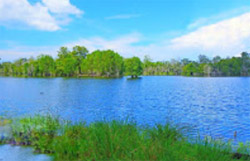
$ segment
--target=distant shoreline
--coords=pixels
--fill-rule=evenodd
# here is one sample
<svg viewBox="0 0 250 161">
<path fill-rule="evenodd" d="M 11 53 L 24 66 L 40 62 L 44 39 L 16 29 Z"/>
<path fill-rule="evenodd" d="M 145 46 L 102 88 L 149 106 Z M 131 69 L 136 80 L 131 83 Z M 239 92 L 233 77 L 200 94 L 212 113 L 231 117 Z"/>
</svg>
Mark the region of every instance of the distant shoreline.
<svg viewBox="0 0 250 161">
<path fill-rule="evenodd" d="M 22 58 L 12 62 L 4 62 L 0 63 L 0 75 L 32 77 L 80 77 L 85 76 L 89 77 L 112 78 L 127 76 L 135 78 L 142 75 L 146 76 L 150 75 L 151 76 L 179 76 L 212 77 L 250 76 L 250 54 L 246 52 L 242 52 L 240 57 L 224 58 L 217 56 L 211 59 L 204 55 L 199 55 L 198 61 L 193 61 L 186 58 L 178 60 L 162 61 L 153 62 L 149 56 L 145 56 L 143 61 L 138 57 L 125 58 L 115 51 L 109 50 L 97 50 L 90 53 L 88 51 L 84 46 L 75 46 L 71 52 L 67 47 L 61 47 L 56 58 L 49 55 L 40 55 L 36 58 Z"/>
</svg>

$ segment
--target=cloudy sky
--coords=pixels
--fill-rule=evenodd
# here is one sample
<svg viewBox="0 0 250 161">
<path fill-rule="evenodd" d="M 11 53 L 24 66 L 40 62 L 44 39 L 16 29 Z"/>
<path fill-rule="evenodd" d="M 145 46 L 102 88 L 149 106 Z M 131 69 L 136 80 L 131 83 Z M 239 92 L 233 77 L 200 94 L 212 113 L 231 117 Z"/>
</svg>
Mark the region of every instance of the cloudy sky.
<svg viewBox="0 0 250 161">
<path fill-rule="evenodd" d="M 250 0 L 134 0 L 0 0 L 0 57 L 2 60 L 14 60 L 23 57 L 36 56 L 40 54 L 48 54 L 56 56 L 58 48 L 65 45 L 70 48 L 75 45 L 82 45 L 87 47 L 91 51 L 98 49 L 112 49 L 118 52 L 125 57 L 138 56 L 142 58 L 144 55 L 148 55 L 155 60 L 168 60 L 174 58 L 189 58 L 195 60 L 198 54 L 204 54 L 210 57 L 218 55 L 223 57 L 232 56 L 236 56 L 243 51 L 250 51 Z"/>
</svg>

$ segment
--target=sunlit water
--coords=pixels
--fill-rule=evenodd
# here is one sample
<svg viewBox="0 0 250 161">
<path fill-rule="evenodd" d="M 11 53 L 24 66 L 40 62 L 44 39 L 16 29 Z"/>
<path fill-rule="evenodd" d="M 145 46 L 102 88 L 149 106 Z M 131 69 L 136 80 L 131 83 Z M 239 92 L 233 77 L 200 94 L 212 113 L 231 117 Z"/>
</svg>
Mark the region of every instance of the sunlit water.
<svg viewBox="0 0 250 161">
<path fill-rule="evenodd" d="M 153 76 L 135 80 L 127 80 L 126 78 L 116 79 L 78 79 L 74 78 L 70 79 L 58 78 L 45 79 L 41 78 L 10 78 L 4 77 L 0 78 L 0 115 L 22 116 L 31 115 L 37 113 L 43 113 L 50 112 L 58 114 L 62 117 L 74 121 L 85 121 L 88 123 L 97 120 L 124 119 L 128 118 L 136 122 L 141 125 L 147 125 L 152 126 L 157 123 L 164 124 L 167 120 L 171 120 L 177 124 L 187 125 L 199 131 L 201 136 L 210 135 L 217 138 L 233 139 L 234 132 L 237 131 L 237 141 L 250 141 L 250 78 L 242 77 L 212 78 L 169 77 L 159 76 Z"/>
</svg>

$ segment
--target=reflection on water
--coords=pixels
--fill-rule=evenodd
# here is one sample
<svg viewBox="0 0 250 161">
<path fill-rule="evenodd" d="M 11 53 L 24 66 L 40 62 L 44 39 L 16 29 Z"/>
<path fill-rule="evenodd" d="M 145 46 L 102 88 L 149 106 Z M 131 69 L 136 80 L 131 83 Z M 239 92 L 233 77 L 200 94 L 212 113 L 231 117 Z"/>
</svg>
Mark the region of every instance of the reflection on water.
<svg viewBox="0 0 250 161">
<path fill-rule="evenodd" d="M 30 148 L 26 148 L 15 146 L 6 145 L 2 145 L 1 147 L 0 145 L 0 161 L 49 161 L 53 160 L 49 157 L 45 155 L 35 154 L 32 153 L 33 150 Z"/>
<path fill-rule="evenodd" d="M 60 115 L 64 118 L 74 121 L 83 120 L 89 122 L 105 119 L 124 119 L 128 116 L 139 124 L 153 125 L 156 123 L 165 123 L 168 118 L 178 124 L 184 124 L 193 127 L 198 130 L 202 136 L 207 135 L 229 139 L 233 139 L 234 132 L 237 131 L 237 141 L 245 141 L 250 140 L 250 78 L 199 78 L 177 77 L 144 77 L 138 80 L 127 80 L 126 78 L 116 79 L 73 79 L 54 78 L 50 79 L 34 78 L 1 78 L 0 79 L 0 115 L 5 114 L 16 116 L 21 116 L 50 111 Z"/>
</svg>

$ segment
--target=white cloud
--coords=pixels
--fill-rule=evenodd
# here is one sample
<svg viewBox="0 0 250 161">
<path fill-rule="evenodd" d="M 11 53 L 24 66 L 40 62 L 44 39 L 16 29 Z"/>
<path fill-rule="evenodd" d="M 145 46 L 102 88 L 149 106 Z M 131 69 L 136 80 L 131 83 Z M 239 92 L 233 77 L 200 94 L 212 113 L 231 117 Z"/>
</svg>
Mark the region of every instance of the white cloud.
<svg viewBox="0 0 250 161">
<path fill-rule="evenodd" d="M 179 37 L 170 40 L 166 39 L 160 40 L 150 44 L 143 44 L 144 38 L 139 34 L 131 34 L 111 40 L 100 38 L 84 39 L 78 42 L 81 45 L 88 44 L 90 48 L 97 49 L 105 49 L 109 48 L 117 51 L 126 57 L 133 56 L 133 55 L 137 56 L 142 57 L 147 54 L 156 60 L 164 60 L 174 58 L 182 58 L 186 57 L 188 58 L 195 59 L 200 54 L 205 54 L 211 57 L 218 55 L 224 57 L 231 56 L 235 56 L 244 51 L 250 51 L 250 12 L 238 16 L 220 21 L 216 23 L 209 25 L 201 27 L 194 31 Z"/>
<path fill-rule="evenodd" d="M 10 50 L 4 50 L 0 51 L 0 55 L 5 61 L 8 58 L 16 59 L 20 57 L 26 57 L 33 54 L 35 56 L 41 53 L 48 54 L 55 56 L 58 54 L 56 52 L 60 46 L 66 46 L 70 48 L 76 45 L 82 45 L 87 47 L 91 51 L 98 50 L 111 49 L 119 53 L 125 57 L 138 56 L 142 59 L 144 55 L 150 55 L 155 60 L 168 60 L 172 58 L 187 58 L 196 59 L 199 54 L 205 54 L 211 57 L 217 55 L 224 57 L 229 56 L 235 56 L 244 51 L 250 51 L 250 13 L 245 13 L 245 14 L 209 25 L 201 27 L 194 31 L 179 37 L 170 40 L 168 39 L 161 39 L 149 44 L 144 43 L 148 38 L 145 39 L 140 33 L 133 33 L 121 36 L 111 39 L 100 37 L 83 38 L 79 40 L 57 46 L 45 47 L 21 47 Z"/>
<path fill-rule="evenodd" d="M 49 54 L 55 57 L 56 57 L 57 53 L 57 51 L 61 46 L 65 46 L 69 48 L 70 50 L 73 46 L 77 45 L 81 45 L 87 47 L 87 49 L 91 52 L 95 50 L 104 50 L 111 49 L 119 53 L 125 57 L 137 56 L 142 57 L 146 54 L 143 53 L 144 49 L 145 48 L 138 46 L 136 46 L 136 43 L 140 42 L 142 38 L 142 36 L 138 33 L 133 33 L 129 34 L 112 39 L 107 39 L 100 37 L 96 37 L 81 39 L 77 41 L 69 43 L 58 45 L 60 46 L 40 47 L 18 46 L 16 46 L 10 50 L 0 50 L 0 58 L 1 56 L 3 60 L 14 60 L 18 58 L 34 56 L 35 57 L 42 53 L 45 54 Z"/>
<path fill-rule="evenodd" d="M 138 14 L 119 14 L 121 15 L 116 15 L 108 17 L 107 17 L 104 19 L 111 20 L 122 19 L 126 19 L 137 18 L 141 16 Z"/>
<path fill-rule="evenodd" d="M 57 24 L 55 19 L 49 14 L 48 9 L 48 8 L 38 3 L 32 6 L 27 0 L 7 0 L 9 1 L 4 0 L 0 0 L 0 22 L 3 26 L 6 23 L 13 23 L 13 21 L 18 21 L 41 30 L 45 30 L 52 31 L 58 30 L 60 28 Z"/>
<path fill-rule="evenodd" d="M 71 4 L 69 0 L 42 0 L 42 1 L 48 8 L 51 12 L 59 14 L 69 14 L 80 15 L 84 12 L 80 10 Z"/>
<path fill-rule="evenodd" d="M 87 47 L 91 51 L 99 49 L 101 50 L 106 49 L 112 49 L 118 51 L 125 50 L 131 47 L 131 45 L 132 45 L 140 41 L 141 37 L 141 35 L 137 33 L 134 33 L 118 37 L 114 39 L 106 39 L 99 37 L 95 37 L 87 39 L 82 39 L 78 41 L 67 44 L 65 46 L 72 47 L 76 45 L 83 45 Z"/>
<path fill-rule="evenodd" d="M 19 58 L 23 58 L 36 57 L 41 54 L 46 54 L 51 55 L 55 57 L 57 55 L 57 51 L 59 48 L 59 46 L 39 46 L 35 47 L 31 46 L 19 46 L 15 45 L 14 47 L 10 49 L 0 50 L 0 57 L 2 60 L 3 61 L 11 61 L 15 60 Z"/>
<path fill-rule="evenodd" d="M 74 6 L 70 4 L 69 0 L 43 0 L 43 3 L 39 2 L 35 3 L 34 5 L 30 4 L 28 0 L 0 0 L 0 25 L 15 27 L 18 26 L 24 26 L 26 25 L 30 27 L 33 27 L 40 30 L 51 31 L 55 31 L 60 29 L 60 25 L 63 20 L 63 19 L 68 19 L 68 15 L 71 14 L 78 15 L 82 14 L 82 11 L 81 11 Z M 56 17 L 59 17 L 62 16 L 64 17 L 59 20 L 58 21 Z M 57 6 L 52 6 L 55 5 Z M 55 14 L 50 14 L 53 13 Z"/>
<path fill-rule="evenodd" d="M 213 53 L 213 56 L 217 54 L 223 56 L 232 56 L 241 52 L 249 49 L 250 41 L 250 12 L 239 16 L 225 20 L 219 22 L 214 24 L 198 28 L 197 30 L 182 36 L 176 38 L 171 41 L 171 47 L 176 50 L 188 50 L 192 49 L 192 51 L 200 52 Z"/>
<path fill-rule="evenodd" d="M 153 43 L 148 45 L 142 44 L 137 44 L 144 41 L 144 37 L 139 33 L 131 33 L 126 35 L 120 36 L 112 39 L 108 39 L 101 37 L 94 37 L 81 39 L 70 43 L 62 44 L 58 46 L 42 47 L 16 46 L 10 50 L 0 50 L 0 57 L 2 57 L 2 60 L 14 60 L 18 58 L 34 56 L 35 57 L 41 54 L 41 53 L 46 54 L 52 55 L 52 56 L 56 57 L 58 49 L 62 46 L 66 46 L 71 50 L 73 46 L 78 45 L 84 46 L 91 52 L 95 50 L 105 50 L 110 49 L 115 51 L 125 57 L 129 57 L 136 56 L 142 58 L 146 55 L 150 55 L 154 60 L 164 60 L 173 58 L 177 58 L 176 57 L 175 53 L 171 51 L 165 42 L 161 42 Z"/>
<path fill-rule="evenodd" d="M 245 13 L 249 12 L 250 8 L 249 6 L 246 6 L 239 8 L 224 12 L 214 15 L 207 17 L 202 17 L 195 20 L 195 21 L 188 25 L 187 29 L 191 29 L 190 30 L 199 28 L 203 26 L 213 24 L 218 22 L 221 21 L 232 18 L 232 17 L 236 17 Z"/>
</svg>

